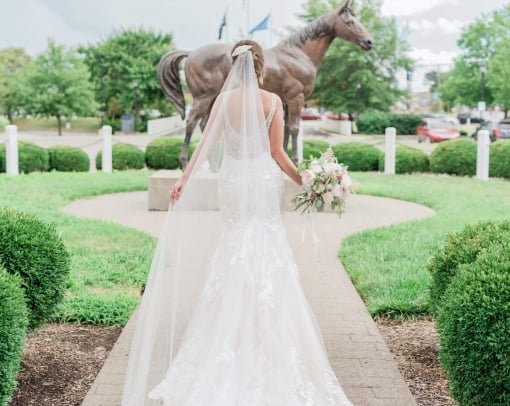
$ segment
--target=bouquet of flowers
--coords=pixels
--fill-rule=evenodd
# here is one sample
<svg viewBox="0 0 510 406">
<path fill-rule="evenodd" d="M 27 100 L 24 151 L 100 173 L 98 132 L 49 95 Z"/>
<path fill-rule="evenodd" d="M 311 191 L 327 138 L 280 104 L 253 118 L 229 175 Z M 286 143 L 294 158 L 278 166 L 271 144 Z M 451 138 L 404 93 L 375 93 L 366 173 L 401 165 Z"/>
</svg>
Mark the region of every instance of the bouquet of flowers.
<svg viewBox="0 0 510 406">
<path fill-rule="evenodd" d="M 340 216 L 343 212 L 345 207 L 345 203 L 350 193 L 354 191 L 353 183 L 348 174 L 346 165 L 337 162 L 337 160 L 330 146 L 318 159 L 311 158 L 307 160 L 303 160 L 298 167 L 298 173 L 301 177 L 303 184 L 299 193 L 291 200 L 295 205 L 296 210 L 301 209 L 301 213 L 314 211 L 321 212 L 327 204 Z"/>
</svg>

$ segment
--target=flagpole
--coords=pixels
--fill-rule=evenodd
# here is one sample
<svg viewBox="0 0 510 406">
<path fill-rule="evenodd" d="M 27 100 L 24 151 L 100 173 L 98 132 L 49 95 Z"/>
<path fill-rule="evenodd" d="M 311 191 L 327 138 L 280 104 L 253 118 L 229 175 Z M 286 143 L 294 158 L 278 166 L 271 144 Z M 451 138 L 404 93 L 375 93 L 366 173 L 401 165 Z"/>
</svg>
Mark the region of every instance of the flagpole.
<svg viewBox="0 0 510 406">
<path fill-rule="evenodd" d="M 271 47 L 273 46 L 272 35 L 273 26 L 272 21 L 272 9 L 270 9 L 269 16 L 269 47 Z"/>
</svg>

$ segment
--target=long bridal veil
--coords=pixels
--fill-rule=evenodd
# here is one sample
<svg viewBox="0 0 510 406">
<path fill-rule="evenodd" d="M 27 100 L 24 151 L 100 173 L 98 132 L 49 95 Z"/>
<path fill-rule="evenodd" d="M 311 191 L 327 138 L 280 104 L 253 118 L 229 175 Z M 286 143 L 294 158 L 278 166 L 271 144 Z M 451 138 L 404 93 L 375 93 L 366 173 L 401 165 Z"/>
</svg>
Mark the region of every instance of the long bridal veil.
<svg viewBox="0 0 510 406">
<path fill-rule="evenodd" d="M 249 223 L 254 218 L 276 218 L 281 216 L 281 197 L 278 185 L 268 163 L 274 165 L 270 153 L 268 132 L 251 53 L 247 47 L 237 58 L 212 109 L 207 125 L 190 163 L 191 171 L 178 202 L 169 210 L 156 248 L 144 294 L 138 311 L 137 320 L 126 373 L 122 405 L 139 406 L 159 403 L 148 398 L 148 394 L 163 380 L 183 341 L 200 298 L 204 296 L 206 284 L 209 288 L 220 282 L 211 280 L 209 264 L 218 241 L 224 237 L 223 230 L 230 226 L 234 231 L 229 233 L 230 241 L 222 242 L 236 248 L 229 262 L 244 261 L 252 247 L 249 234 L 235 231 L 249 228 Z M 229 309 L 234 312 L 240 309 Z"/>
</svg>

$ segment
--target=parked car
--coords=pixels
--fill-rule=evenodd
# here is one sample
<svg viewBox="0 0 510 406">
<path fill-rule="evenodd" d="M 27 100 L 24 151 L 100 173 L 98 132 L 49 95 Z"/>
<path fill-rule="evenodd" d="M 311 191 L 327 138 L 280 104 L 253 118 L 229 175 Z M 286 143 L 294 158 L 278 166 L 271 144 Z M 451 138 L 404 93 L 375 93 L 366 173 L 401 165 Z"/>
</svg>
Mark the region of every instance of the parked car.
<svg viewBox="0 0 510 406">
<path fill-rule="evenodd" d="M 510 119 L 505 119 L 498 122 L 487 121 L 481 124 L 471 136 L 476 140 L 480 130 L 488 130 L 490 139 L 493 142 L 499 139 L 510 138 Z"/>
<path fill-rule="evenodd" d="M 485 121 L 478 126 L 474 133 L 470 136 L 476 140 L 477 140 L 478 136 L 478 134 L 481 130 L 485 130 L 489 131 L 489 135 L 491 142 L 492 142 L 496 141 L 499 137 L 500 135 L 500 131 L 498 127 L 498 123 L 497 123 L 490 121 Z"/>
<path fill-rule="evenodd" d="M 458 113 L 457 118 L 458 119 L 460 124 L 466 124 L 468 118 L 470 121 L 470 123 L 481 123 L 484 121 L 482 117 L 481 116 L 477 116 L 470 113 Z"/>
<path fill-rule="evenodd" d="M 510 118 L 506 118 L 508 119 L 501 120 L 498 124 L 499 132 L 500 130 L 499 138 L 510 138 Z"/>
<path fill-rule="evenodd" d="M 459 138 L 460 134 L 458 130 L 455 125 L 448 121 L 441 119 L 437 119 L 431 118 L 425 120 L 423 124 L 417 127 L 418 142 L 428 141 L 432 143 L 445 141 L 452 139 Z"/>
<path fill-rule="evenodd" d="M 421 113 L 420 116 L 425 119 L 441 119 L 449 122 L 454 125 L 459 125 L 459 123 L 460 123 L 458 119 L 444 114 L 438 113 Z"/>
<path fill-rule="evenodd" d="M 307 108 L 303 109 L 300 116 L 302 120 L 319 120 L 323 117 L 322 116 L 317 109 L 313 108 Z"/>
</svg>

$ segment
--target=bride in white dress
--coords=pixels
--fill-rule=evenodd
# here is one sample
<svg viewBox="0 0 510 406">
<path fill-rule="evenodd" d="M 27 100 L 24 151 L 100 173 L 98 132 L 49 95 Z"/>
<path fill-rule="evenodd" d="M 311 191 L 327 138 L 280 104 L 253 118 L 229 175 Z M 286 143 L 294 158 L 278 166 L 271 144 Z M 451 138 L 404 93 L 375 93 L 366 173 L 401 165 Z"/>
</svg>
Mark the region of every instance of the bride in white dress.
<svg viewBox="0 0 510 406">
<path fill-rule="evenodd" d="M 172 205 L 160 236 L 139 313 L 125 380 L 122 405 L 209 406 L 326 406 L 351 405 L 330 366 L 317 324 L 301 288 L 296 264 L 288 242 L 282 218 L 283 204 L 283 170 L 295 183 L 302 184 L 296 168 L 283 149 L 283 120 L 282 103 L 278 96 L 258 88 L 263 76 L 263 53 L 257 42 L 246 40 L 235 44 L 232 53 L 234 63 L 221 92 L 215 102 L 203 135 L 182 177 L 171 190 Z"/>
</svg>

